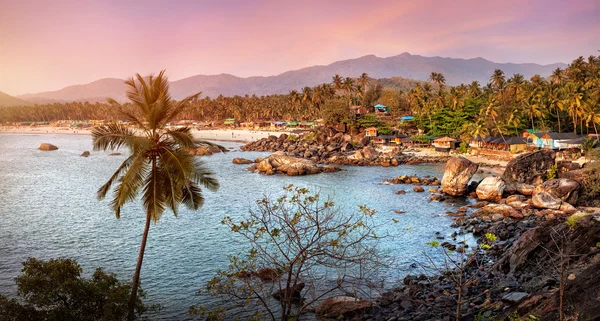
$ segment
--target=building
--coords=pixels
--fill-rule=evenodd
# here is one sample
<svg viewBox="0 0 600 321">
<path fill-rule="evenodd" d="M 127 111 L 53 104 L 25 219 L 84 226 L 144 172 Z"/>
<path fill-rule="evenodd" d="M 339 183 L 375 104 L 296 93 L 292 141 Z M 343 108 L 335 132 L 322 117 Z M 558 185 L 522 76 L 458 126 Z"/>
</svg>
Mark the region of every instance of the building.
<svg viewBox="0 0 600 321">
<path fill-rule="evenodd" d="M 362 106 L 350 106 L 350 113 L 358 116 L 366 114 L 366 109 Z"/>
<path fill-rule="evenodd" d="M 375 112 L 377 114 L 389 114 L 390 110 L 390 108 L 386 106 L 381 104 L 378 104 L 374 106 Z"/>
<path fill-rule="evenodd" d="M 440 151 L 447 152 L 451 150 L 456 148 L 458 144 L 457 140 L 450 137 L 445 136 L 445 137 L 438 138 L 433 140 L 433 144 L 432 144 L 435 148 L 436 151 Z"/>
<path fill-rule="evenodd" d="M 377 127 L 370 127 L 365 129 L 365 136 L 370 137 L 376 137 L 377 135 L 377 131 L 378 131 Z"/>
<path fill-rule="evenodd" d="M 548 132 L 543 134 L 540 138 L 541 142 L 541 148 L 552 149 L 563 149 L 572 148 L 568 146 L 570 146 L 574 142 L 571 140 L 577 139 L 583 137 L 574 133 L 564 133 Z M 535 135 L 540 136 L 541 132 Z"/>
</svg>

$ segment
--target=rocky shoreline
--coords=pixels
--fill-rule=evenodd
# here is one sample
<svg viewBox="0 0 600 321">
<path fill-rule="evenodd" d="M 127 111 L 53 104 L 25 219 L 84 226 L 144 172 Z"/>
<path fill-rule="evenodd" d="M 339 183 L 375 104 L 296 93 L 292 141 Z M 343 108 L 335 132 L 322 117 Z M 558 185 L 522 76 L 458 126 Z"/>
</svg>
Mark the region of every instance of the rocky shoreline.
<svg viewBox="0 0 600 321">
<path fill-rule="evenodd" d="M 396 166 L 403 164 L 438 163 L 443 163 L 448 160 L 448 156 L 429 156 L 421 157 L 413 156 L 403 152 L 400 148 L 394 148 L 387 152 L 380 152 L 371 146 L 369 141 L 365 136 L 361 138 L 338 132 L 331 128 L 324 127 L 317 131 L 297 136 L 291 136 L 285 133 L 278 136 L 270 136 L 245 145 L 241 149 L 245 151 L 257 151 L 282 152 L 291 157 L 307 159 L 319 164 L 330 164 L 360 166 L 381 166 L 385 167 Z"/>
<path fill-rule="evenodd" d="M 385 183 L 435 186 L 442 185 L 441 192 L 433 195 L 430 201 L 441 201 L 467 197 L 479 200 L 474 203 L 459 207 L 456 212 L 449 213 L 459 231 L 439 245 L 442 253 L 450 253 L 445 263 L 452 262 L 447 266 L 423 266 L 422 274 L 405 276 L 402 285 L 383 294 L 360 318 L 366 320 L 560 320 L 561 309 L 571 320 L 600 320 L 600 209 L 575 207 L 581 184 L 572 178 L 559 178 L 544 181 L 544 175 L 554 163 L 554 153 L 546 151 L 526 154 L 512 161 L 502 177 L 489 176 L 477 184 L 469 183 L 472 174 L 477 171 L 477 166 L 464 159 L 457 158 L 450 161 L 443 179 L 402 176 L 386 180 Z M 466 245 L 460 241 L 460 234 L 470 233 L 480 237 L 476 248 L 468 251 Z M 432 239 L 441 241 L 445 237 L 432 235 Z M 456 257 L 457 253 L 470 253 Z"/>
</svg>

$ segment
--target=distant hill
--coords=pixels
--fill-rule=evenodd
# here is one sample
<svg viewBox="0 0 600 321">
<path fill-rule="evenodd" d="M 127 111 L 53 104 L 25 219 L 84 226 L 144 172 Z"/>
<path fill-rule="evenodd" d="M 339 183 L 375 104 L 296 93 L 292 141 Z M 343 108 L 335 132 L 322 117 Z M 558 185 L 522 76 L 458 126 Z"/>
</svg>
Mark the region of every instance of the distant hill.
<svg viewBox="0 0 600 321">
<path fill-rule="evenodd" d="M 24 106 L 31 105 L 31 103 L 26 101 L 25 100 L 14 97 L 0 91 L 0 107 L 19 106 Z"/>
<path fill-rule="evenodd" d="M 199 91 L 205 96 L 215 97 L 221 94 L 226 96 L 252 94 L 260 95 L 288 93 L 291 89 L 300 89 L 305 86 L 312 86 L 331 81 L 333 75 L 338 74 L 343 77 L 359 77 L 364 71 L 372 78 L 387 78 L 400 77 L 417 80 L 427 80 L 432 71 L 439 72 L 445 76 L 448 85 L 455 85 L 477 81 L 482 85 L 486 84 L 495 69 L 502 69 L 509 78 L 515 73 L 522 73 L 527 79 L 537 73 L 546 78 L 556 67 L 565 68 L 567 64 L 559 63 L 547 65 L 532 64 L 495 63 L 482 58 L 466 59 L 435 57 L 426 57 L 404 53 L 393 57 L 382 58 L 371 55 L 340 61 L 324 66 L 314 66 L 286 72 L 275 76 L 243 78 L 227 74 L 211 75 L 198 75 L 171 82 L 171 91 L 174 98 L 179 99 Z M 110 97 L 120 100 L 125 100 L 123 79 L 106 78 L 84 85 L 70 86 L 57 91 L 23 95 L 17 97 L 30 101 L 82 101 L 87 100 L 91 102 L 98 101 Z"/>
</svg>

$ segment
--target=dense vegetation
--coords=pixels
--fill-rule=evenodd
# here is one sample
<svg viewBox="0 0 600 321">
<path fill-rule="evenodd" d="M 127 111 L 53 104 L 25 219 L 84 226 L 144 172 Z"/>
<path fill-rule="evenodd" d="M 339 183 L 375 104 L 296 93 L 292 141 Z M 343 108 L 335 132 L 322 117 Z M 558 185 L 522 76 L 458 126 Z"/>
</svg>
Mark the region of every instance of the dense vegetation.
<svg viewBox="0 0 600 321">
<path fill-rule="evenodd" d="M 433 71 L 428 82 L 421 82 L 399 78 L 372 80 L 366 73 L 358 78 L 334 76 L 331 82 L 312 87 L 306 87 L 299 91 L 293 90 L 286 95 L 215 97 L 206 97 L 192 101 L 189 109 L 179 115 L 180 119 L 220 121 L 232 117 L 239 121 L 272 120 L 314 120 L 330 113 L 328 105 L 337 108 L 341 99 L 351 105 L 361 105 L 372 109 L 373 105 L 380 103 L 390 107 L 392 116 L 415 115 L 415 126 L 429 134 L 462 137 L 491 134 L 516 134 L 525 129 L 530 128 L 562 132 L 595 133 L 600 123 L 600 57 L 591 56 L 586 59 L 582 57 L 577 58 L 564 70 L 558 68 L 547 78 L 536 75 L 527 80 L 520 73 L 509 77 L 500 70 L 495 70 L 491 76 L 489 83 L 483 86 L 477 82 L 455 86 L 446 86 L 444 75 Z M 39 121 L 50 121 L 62 119 L 100 119 L 117 120 L 118 116 L 112 105 L 100 103 L 95 104 L 75 102 L 28 107 L 0 108 L 0 122 Z M 347 117 L 331 117 L 352 124 L 354 120 Z"/>
<path fill-rule="evenodd" d="M 82 269 L 77 262 L 71 259 L 51 259 L 47 261 L 31 258 L 23 263 L 22 273 L 15 279 L 18 289 L 19 299 L 10 299 L 0 295 L 0 320 L 5 321 L 37 320 L 44 321 L 78 320 L 85 321 L 111 321 L 124 320 L 128 311 L 128 302 L 131 291 L 131 284 L 119 281 L 114 274 L 105 272 L 102 268 L 96 269 L 89 279 L 82 276 Z M 135 302 L 135 318 L 139 320 L 148 309 L 142 302 L 145 293 L 140 289 L 139 294 Z"/>
</svg>

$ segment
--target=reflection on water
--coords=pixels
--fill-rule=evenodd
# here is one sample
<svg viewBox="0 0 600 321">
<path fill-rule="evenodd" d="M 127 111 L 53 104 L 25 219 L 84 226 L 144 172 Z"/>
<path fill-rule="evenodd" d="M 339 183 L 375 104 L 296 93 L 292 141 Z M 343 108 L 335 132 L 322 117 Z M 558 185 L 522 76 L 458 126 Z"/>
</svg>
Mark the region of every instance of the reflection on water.
<svg viewBox="0 0 600 321">
<path fill-rule="evenodd" d="M 430 193 L 413 193 L 410 186 L 378 184 L 385 178 L 404 174 L 433 175 L 441 178 L 443 165 L 402 166 L 394 168 L 370 167 L 347 167 L 347 171 L 299 177 L 265 176 L 245 171 L 246 165 L 233 165 L 230 160 L 235 157 L 253 158 L 267 154 L 258 152 L 241 152 L 236 143 L 220 143 L 236 150 L 203 158 L 216 175 L 222 186 L 217 193 L 205 192 L 206 202 L 200 211 L 192 212 L 182 208 L 177 218 L 166 212 L 159 223 L 151 226 L 142 273 L 142 286 L 147 290 L 149 303 L 160 303 L 164 308 L 151 319 L 164 320 L 184 318 L 189 306 L 211 299 L 193 294 L 213 275 L 213 270 L 226 266 L 227 254 L 237 252 L 244 247 L 220 222 L 225 214 L 237 219 L 245 214 L 254 201 L 266 195 L 275 195 L 281 192 L 281 187 L 287 184 L 305 186 L 333 197 L 337 204 L 349 211 L 364 203 L 378 211 L 377 218 L 385 223 L 387 231 L 396 237 L 384 240 L 383 248 L 394 260 L 394 267 L 388 271 L 389 286 L 409 272 L 411 264 L 422 261 L 422 251 L 428 247 L 425 243 L 435 238 L 435 231 L 447 236 L 452 233 L 451 219 L 442 214 L 453 208 L 452 204 L 426 202 Z M 96 191 L 127 156 L 110 156 L 102 152 L 94 152 L 87 158 L 78 156 L 85 150 L 91 150 L 91 137 L 60 135 L 22 135 L 0 134 L 0 275 L 0 294 L 15 295 L 16 289 L 13 278 L 19 274 L 22 262 L 31 257 L 46 259 L 54 257 L 74 257 L 89 274 L 96 267 L 102 267 L 124 279 L 130 278 L 134 270 L 145 217 L 139 203 L 127 205 L 122 211 L 120 220 L 115 219 L 107 201 L 97 201 Z M 36 149 L 43 141 L 59 146 L 57 151 L 43 152 Z M 398 189 L 408 190 L 406 195 L 393 194 Z M 401 215 L 395 214 L 394 210 L 406 211 Z M 392 225 L 392 218 L 400 222 Z"/>
</svg>

